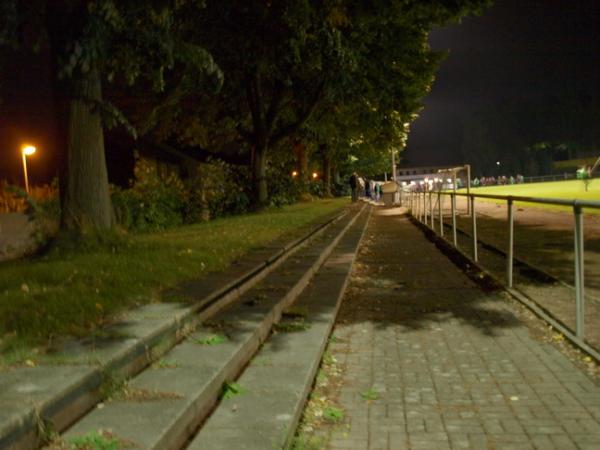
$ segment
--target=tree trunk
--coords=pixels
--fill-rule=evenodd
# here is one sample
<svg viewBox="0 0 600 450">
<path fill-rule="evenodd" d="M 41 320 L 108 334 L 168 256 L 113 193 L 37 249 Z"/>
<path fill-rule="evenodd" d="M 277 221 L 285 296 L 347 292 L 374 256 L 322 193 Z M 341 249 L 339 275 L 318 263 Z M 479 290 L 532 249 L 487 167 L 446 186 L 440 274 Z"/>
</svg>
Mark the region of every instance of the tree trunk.
<svg viewBox="0 0 600 450">
<path fill-rule="evenodd" d="M 267 150 L 266 144 L 256 144 L 254 151 L 254 155 L 252 167 L 252 177 L 255 206 L 260 207 L 267 205 L 268 198 L 266 174 Z"/>
<path fill-rule="evenodd" d="M 66 188 L 62 213 L 61 229 L 82 233 L 91 230 L 109 230 L 114 224 L 114 214 L 111 204 L 104 148 L 103 131 L 100 114 L 93 110 L 93 102 L 100 102 L 102 98 L 100 74 L 93 68 L 89 73 L 81 75 L 73 81 L 73 97 L 70 102 L 70 108 L 67 137 Z"/>
<path fill-rule="evenodd" d="M 308 187 L 310 176 L 308 173 L 308 153 L 305 146 L 302 142 L 298 141 L 293 144 L 293 150 L 296 160 L 297 168 L 298 166 L 299 176 L 298 174 L 300 193 L 303 194 L 308 193 Z"/>
<path fill-rule="evenodd" d="M 332 197 L 331 188 L 331 157 L 325 149 L 323 156 L 323 181 L 324 197 Z"/>
</svg>

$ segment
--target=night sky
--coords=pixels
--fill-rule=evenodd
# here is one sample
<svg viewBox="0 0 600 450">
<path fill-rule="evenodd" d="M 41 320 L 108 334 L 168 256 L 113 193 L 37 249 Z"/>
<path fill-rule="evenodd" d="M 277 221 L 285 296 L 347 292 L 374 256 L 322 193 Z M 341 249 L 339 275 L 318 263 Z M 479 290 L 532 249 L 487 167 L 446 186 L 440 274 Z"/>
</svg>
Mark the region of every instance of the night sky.
<svg viewBox="0 0 600 450">
<path fill-rule="evenodd" d="M 480 110 L 507 101 L 518 101 L 552 92 L 558 95 L 575 88 L 598 98 L 600 87 L 600 0 L 498 0 L 482 16 L 466 18 L 462 24 L 434 31 L 430 38 L 431 48 L 450 52 L 440 71 L 430 94 L 425 100 L 425 108 L 412 126 L 403 160 L 403 166 L 442 165 L 461 162 L 460 151 L 463 120 Z"/>
</svg>

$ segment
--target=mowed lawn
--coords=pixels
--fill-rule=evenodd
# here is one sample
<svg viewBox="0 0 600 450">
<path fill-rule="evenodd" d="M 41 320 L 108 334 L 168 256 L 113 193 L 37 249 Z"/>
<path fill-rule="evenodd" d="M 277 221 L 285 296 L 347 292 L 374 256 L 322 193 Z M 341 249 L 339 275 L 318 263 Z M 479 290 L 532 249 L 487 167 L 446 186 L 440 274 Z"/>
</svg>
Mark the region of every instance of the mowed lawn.
<svg viewBox="0 0 600 450">
<path fill-rule="evenodd" d="M 584 182 L 580 180 L 573 180 L 550 182 L 518 184 L 513 185 L 491 186 L 472 188 L 471 192 L 475 194 L 504 195 L 547 198 L 588 200 L 593 201 L 600 201 L 600 178 L 591 181 L 588 185 L 588 189 L 586 192 Z M 546 205 L 521 202 L 516 202 L 519 204 L 549 209 L 570 211 L 571 207 L 565 207 L 553 205 Z M 600 210 L 585 209 L 587 213 L 600 213 Z M 466 189 L 461 189 L 460 192 L 466 192 Z"/>
<path fill-rule="evenodd" d="M 280 209 L 219 219 L 205 223 L 180 227 L 160 232 L 125 236 L 114 243 L 83 251 L 52 251 L 47 255 L 15 261 L 0 263 L 0 361 L 19 347 L 46 344 L 57 338 L 67 335 L 86 335 L 101 327 L 121 311 L 144 303 L 161 301 L 161 291 L 187 279 L 205 276 L 210 272 L 223 270 L 233 261 L 253 248 L 259 247 L 287 233 L 291 233 L 315 221 L 320 221 L 337 213 L 349 203 L 348 199 L 331 199 L 298 204 Z"/>
</svg>

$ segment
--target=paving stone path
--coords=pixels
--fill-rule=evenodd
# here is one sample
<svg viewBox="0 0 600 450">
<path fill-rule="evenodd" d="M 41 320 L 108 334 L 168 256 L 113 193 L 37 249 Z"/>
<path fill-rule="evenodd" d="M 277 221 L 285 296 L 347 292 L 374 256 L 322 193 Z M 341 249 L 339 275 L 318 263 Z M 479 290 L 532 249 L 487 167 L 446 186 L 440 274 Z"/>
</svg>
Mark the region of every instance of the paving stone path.
<svg viewBox="0 0 600 450">
<path fill-rule="evenodd" d="M 328 358 L 336 362 L 336 368 L 328 373 L 328 382 L 318 382 L 313 398 L 327 398 L 345 411 L 341 423 L 332 424 L 315 419 L 314 406 L 309 403 L 301 430 L 302 435 L 317 435 L 321 440 L 320 448 L 352 450 L 407 449 L 600 449 L 600 387 L 552 345 L 543 341 L 521 320 L 519 310 L 498 292 L 485 293 L 434 247 L 408 219 L 392 209 L 384 209 L 373 216 L 356 263 L 350 286 L 342 304 Z"/>
</svg>

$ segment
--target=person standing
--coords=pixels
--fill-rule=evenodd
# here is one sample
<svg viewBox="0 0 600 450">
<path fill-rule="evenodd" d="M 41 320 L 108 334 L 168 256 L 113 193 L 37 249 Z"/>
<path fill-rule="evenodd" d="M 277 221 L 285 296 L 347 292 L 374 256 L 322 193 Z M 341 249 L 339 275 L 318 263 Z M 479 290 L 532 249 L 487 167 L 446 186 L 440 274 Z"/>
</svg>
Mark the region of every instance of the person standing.
<svg viewBox="0 0 600 450">
<path fill-rule="evenodd" d="M 349 184 L 351 189 L 352 201 L 352 202 L 356 202 L 358 199 L 358 176 L 356 172 L 353 172 L 349 179 Z"/>
</svg>

